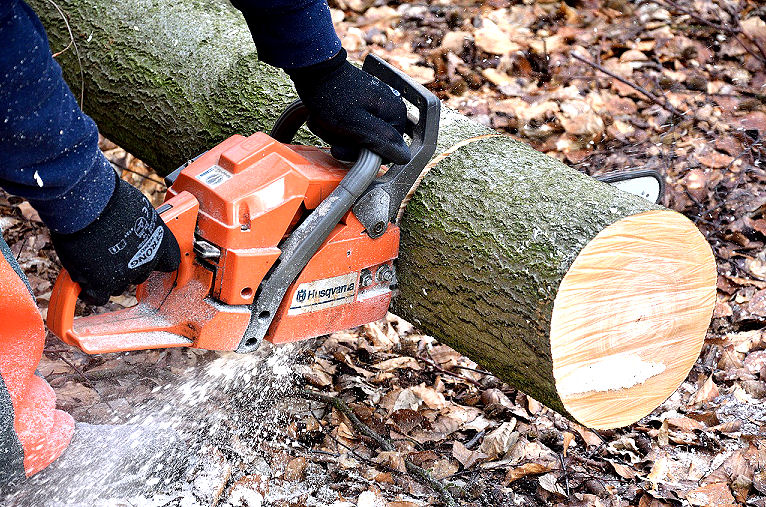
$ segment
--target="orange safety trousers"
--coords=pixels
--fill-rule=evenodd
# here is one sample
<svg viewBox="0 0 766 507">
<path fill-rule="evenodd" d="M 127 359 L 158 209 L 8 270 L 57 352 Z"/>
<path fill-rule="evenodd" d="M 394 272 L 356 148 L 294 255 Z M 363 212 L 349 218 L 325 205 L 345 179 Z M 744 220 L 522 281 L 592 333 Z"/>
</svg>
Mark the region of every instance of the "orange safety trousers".
<svg viewBox="0 0 766 507">
<path fill-rule="evenodd" d="M 0 484 L 7 483 L 16 478 L 33 475 L 47 466 L 61 454 L 70 442 L 74 429 L 74 422 L 71 416 L 56 408 L 56 397 L 52 388 L 41 378 L 35 375 L 35 370 L 42 356 L 45 338 L 45 328 L 30 287 L 6 243 L 0 237 L 0 311 Z"/>
</svg>

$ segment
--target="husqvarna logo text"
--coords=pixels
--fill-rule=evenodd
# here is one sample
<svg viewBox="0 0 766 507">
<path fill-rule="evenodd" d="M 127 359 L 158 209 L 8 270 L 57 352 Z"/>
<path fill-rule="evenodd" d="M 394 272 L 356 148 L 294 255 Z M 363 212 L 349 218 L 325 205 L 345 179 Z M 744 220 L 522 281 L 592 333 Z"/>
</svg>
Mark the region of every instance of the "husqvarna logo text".
<svg viewBox="0 0 766 507">
<path fill-rule="evenodd" d="M 300 284 L 294 294 L 287 315 L 292 315 L 318 311 L 353 302 L 356 295 L 358 273 L 354 272 L 338 276 Z"/>
</svg>

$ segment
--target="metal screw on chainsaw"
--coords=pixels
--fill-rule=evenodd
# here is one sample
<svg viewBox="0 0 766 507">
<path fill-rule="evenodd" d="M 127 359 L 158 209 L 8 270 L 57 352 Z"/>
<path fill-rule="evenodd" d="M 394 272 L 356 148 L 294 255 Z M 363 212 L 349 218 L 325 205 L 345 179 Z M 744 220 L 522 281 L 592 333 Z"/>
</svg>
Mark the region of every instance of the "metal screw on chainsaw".
<svg viewBox="0 0 766 507">
<path fill-rule="evenodd" d="M 381 265 L 376 274 L 377 280 L 381 282 L 389 282 L 393 279 L 393 274 L 390 266 L 386 265 Z"/>
<path fill-rule="evenodd" d="M 367 269 L 363 269 L 360 275 L 360 287 L 364 288 L 372 284 L 373 280 L 371 272 Z"/>
<path fill-rule="evenodd" d="M 377 222 L 373 228 L 373 233 L 376 234 L 382 233 L 385 227 L 385 224 L 381 221 L 382 222 Z"/>
</svg>

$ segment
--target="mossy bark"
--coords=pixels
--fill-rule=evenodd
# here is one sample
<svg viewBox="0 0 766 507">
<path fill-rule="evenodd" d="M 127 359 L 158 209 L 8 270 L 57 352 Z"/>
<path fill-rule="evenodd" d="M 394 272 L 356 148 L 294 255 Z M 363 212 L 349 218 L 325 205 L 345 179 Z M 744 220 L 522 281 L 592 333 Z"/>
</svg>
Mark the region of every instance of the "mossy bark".
<svg viewBox="0 0 766 507">
<path fill-rule="evenodd" d="M 509 138 L 482 137 L 493 132 L 452 111 L 443 111 L 437 154 L 452 151 L 431 168 L 404 212 L 398 269 L 400 288 L 393 310 L 553 409 L 566 413 L 555 388 L 548 335 L 553 304 L 560 281 L 579 252 L 597 233 L 618 220 L 656 206 L 580 174 L 561 163 Z M 239 13 L 222 0 L 171 1 L 167 0 L 56 0 L 68 18 L 79 50 L 80 62 L 72 47 L 58 58 L 75 96 L 84 89 L 84 109 L 96 120 L 104 134 L 164 174 L 232 134 L 267 130 L 295 93 L 283 72 L 258 62 L 250 35 Z M 70 41 L 62 17 L 47 0 L 29 0 L 44 22 L 54 51 L 61 51 Z"/>
</svg>

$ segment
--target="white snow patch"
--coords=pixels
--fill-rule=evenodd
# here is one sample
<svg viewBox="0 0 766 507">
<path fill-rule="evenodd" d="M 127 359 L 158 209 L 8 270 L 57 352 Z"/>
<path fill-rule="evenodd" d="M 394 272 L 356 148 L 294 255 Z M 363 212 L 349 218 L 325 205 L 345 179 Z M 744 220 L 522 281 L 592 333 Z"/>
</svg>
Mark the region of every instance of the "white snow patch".
<svg viewBox="0 0 766 507">
<path fill-rule="evenodd" d="M 645 361 L 637 353 L 625 353 L 611 356 L 592 363 L 576 368 L 562 376 L 556 384 L 561 397 L 596 391 L 606 391 L 624 389 L 643 383 L 648 379 L 665 371 L 666 367 L 664 363 Z"/>
</svg>

